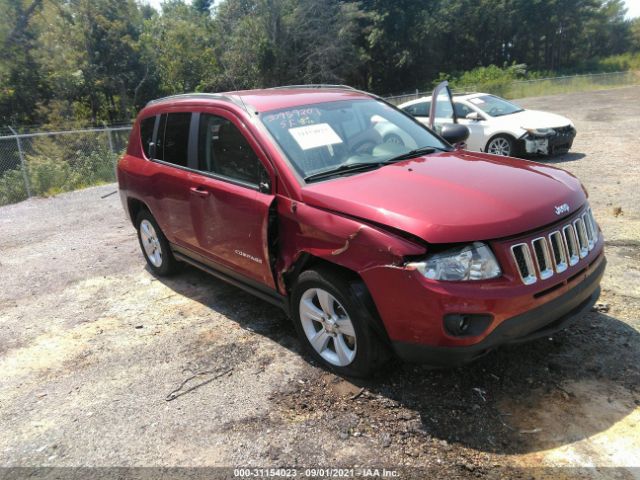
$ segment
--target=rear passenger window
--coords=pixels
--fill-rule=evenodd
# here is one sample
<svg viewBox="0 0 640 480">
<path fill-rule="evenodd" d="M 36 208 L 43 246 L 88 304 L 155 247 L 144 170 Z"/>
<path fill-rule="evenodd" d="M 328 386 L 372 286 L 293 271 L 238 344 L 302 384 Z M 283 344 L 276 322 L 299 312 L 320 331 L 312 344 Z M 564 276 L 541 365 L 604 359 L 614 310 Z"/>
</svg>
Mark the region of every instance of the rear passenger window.
<svg viewBox="0 0 640 480">
<path fill-rule="evenodd" d="M 156 116 L 143 119 L 140 123 L 140 136 L 143 149 L 144 153 L 147 158 L 151 158 L 151 145 L 152 141 L 155 122 Z"/>
<path fill-rule="evenodd" d="M 414 116 L 423 116 L 428 117 L 430 108 L 431 102 L 420 102 L 408 106 L 402 109 L 407 113 Z"/>
<path fill-rule="evenodd" d="M 198 165 L 200 171 L 213 173 L 244 182 L 257 185 L 266 177 L 266 171 L 257 156 L 240 130 L 230 121 L 224 118 L 208 114 L 201 114 L 199 129 Z"/>
<path fill-rule="evenodd" d="M 191 117 L 191 113 L 172 113 L 162 115 L 158 131 L 158 138 L 156 150 L 156 158 L 163 161 L 177 165 L 186 167 L 188 163 L 188 146 Z"/>
</svg>

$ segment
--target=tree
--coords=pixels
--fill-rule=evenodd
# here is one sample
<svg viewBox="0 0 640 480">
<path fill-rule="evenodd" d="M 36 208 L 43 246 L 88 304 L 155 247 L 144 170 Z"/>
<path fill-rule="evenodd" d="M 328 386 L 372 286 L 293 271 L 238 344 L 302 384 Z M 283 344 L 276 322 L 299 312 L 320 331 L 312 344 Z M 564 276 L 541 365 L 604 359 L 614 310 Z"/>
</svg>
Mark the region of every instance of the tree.
<svg viewBox="0 0 640 480">
<path fill-rule="evenodd" d="M 164 2 L 161 15 L 154 16 L 145 21 L 141 42 L 144 63 L 153 70 L 158 83 L 158 88 L 161 93 L 168 94 L 200 91 L 217 77 L 219 69 L 214 53 L 215 36 L 211 19 L 182 1 Z"/>
<path fill-rule="evenodd" d="M 0 26 L 0 44 L 4 53 L 0 59 L 0 124 L 30 124 L 37 121 L 35 114 L 38 101 L 47 95 L 47 87 L 43 84 L 40 69 L 33 56 L 33 49 L 37 39 L 37 34 L 33 27 L 33 20 L 42 7 L 42 0 L 18 1 L 0 0 L 0 17 L 4 19 Z"/>
<path fill-rule="evenodd" d="M 134 90 L 144 75 L 145 70 L 140 58 L 138 43 L 141 22 L 140 13 L 134 0 L 71 0 L 48 2 L 40 26 L 39 44 L 36 54 L 50 84 L 56 85 L 54 99 L 70 102 L 79 102 L 88 107 L 88 116 L 93 124 L 127 121 L 131 118 L 132 110 L 130 101 Z"/>
</svg>

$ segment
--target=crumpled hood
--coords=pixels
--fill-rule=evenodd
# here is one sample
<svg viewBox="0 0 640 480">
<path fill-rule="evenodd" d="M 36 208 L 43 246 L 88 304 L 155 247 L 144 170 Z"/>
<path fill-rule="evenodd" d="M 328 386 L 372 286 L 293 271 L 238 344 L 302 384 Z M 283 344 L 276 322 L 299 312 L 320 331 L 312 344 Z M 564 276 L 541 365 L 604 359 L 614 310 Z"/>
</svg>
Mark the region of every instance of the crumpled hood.
<svg viewBox="0 0 640 480">
<path fill-rule="evenodd" d="M 552 113 L 534 110 L 523 110 L 525 111 L 499 117 L 494 117 L 493 122 L 502 123 L 527 129 L 538 128 L 551 128 L 564 127 L 573 124 L 568 118 Z"/>
<path fill-rule="evenodd" d="M 502 238 L 523 233 L 560 220 L 555 207 L 566 203 L 570 210 L 562 216 L 573 213 L 585 203 L 586 197 L 579 181 L 566 171 L 534 162 L 464 151 L 438 153 L 390 165 L 371 171 L 309 184 L 302 189 L 302 200 L 309 205 L 338 212 L 405 231 L 431 243 L 451 243 Z"/>
</svg>

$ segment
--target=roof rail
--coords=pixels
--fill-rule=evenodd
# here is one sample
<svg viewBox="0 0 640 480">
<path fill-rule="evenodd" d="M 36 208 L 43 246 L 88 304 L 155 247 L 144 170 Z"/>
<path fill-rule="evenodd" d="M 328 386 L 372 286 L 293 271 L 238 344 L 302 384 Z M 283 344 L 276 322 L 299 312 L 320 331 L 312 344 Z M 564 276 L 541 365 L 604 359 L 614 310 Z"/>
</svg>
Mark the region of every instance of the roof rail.
<svg viewBox="0 0 640 480">
<path fill-rule="evenodd" d="M 268 88 L 269 90 L 290 89 L 313 89 L 328 88 L 339 89 L 356 90 L 355 88 L 347 85 L 337 84 L 304 84 L 302 85 L 291 85 L 272 87 Z"/>
<path fill-rule="evenodd" d="M 231 102 L 244 107 L 244 105 L 235 98 L 231 96 L 223 94 L 211 93 L 186 93 L 184 94 L 180 94 L 172 95 L 149 101 L 146 106 L 152 105 L 157 103 L 169 100 L 188 99 L 214 99 Z"/>
</svg>

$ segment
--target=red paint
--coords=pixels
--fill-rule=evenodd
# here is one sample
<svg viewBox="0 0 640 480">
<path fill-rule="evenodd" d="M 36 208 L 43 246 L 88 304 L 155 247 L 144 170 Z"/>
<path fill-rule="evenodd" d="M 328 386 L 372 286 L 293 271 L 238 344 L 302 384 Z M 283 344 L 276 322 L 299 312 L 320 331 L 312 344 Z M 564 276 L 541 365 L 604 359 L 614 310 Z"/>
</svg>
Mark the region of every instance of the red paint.
<svg viewBox="0 0 640 480">
<path fill-rule="evenodd" d="M 370 292 L 391 340 L 444 346 L 467 345 L 480 341 L 502 321 L 554 299 L 580 282 L 583 276 L 537 299 L 533 295 L 568 279 L 602 253 L 602 238 L 586 259 L 562 273 L 528 286 L 520 281 L 509 248 L 520 240 L 547 233 L 558 218 L 553 207 L 567 202 L 573 215 L 586 205 L 586 197 L 579 181 L 564 170 L 532 162 L 463 151 L 437 153 L 363 173 L 305 185 L 293 172 L 281 152 L 253 114 L 270 110 L 352 98 L 369 98 L 365 94 L 353 91 L 293 89 L 252 91 L 231 93 L 236 103 L 216 99 L 186 98 L 165 100 L 144 108 L 138 118 L 174 111 L 212 112 L 232 120 L 240 129 L 268 171 L 273 191 L 268 194 L 145 159 L 141 149 L 138 121 L 133 128 L 127 152 L 118 165 L 119 193 L 127 210 L 129 199 L 137 199 L 147 206 L 170 241 L 286 296 L 287 292 L 283 274 L 290 271 L 303 252 L 359 273 Z M 476 282 L 435 282 L 404 266 L 407 257 L 415 258 L 427 254 L 431 245 L 474 241 L 487 240 L 498 260 L 504 274 L 498 279 Z M 441 316 L 447 313 L 492 313 L 495 320 L 481 337 L 453 338 L 444 333 Z M 275 211 L 278 242 L 274 260 L 268 256 L 268 214 L 270 207 Z M 238 249 L 262 263 L 237 254 Z M 273 260 L 276 279 L 270 265 Z"/>
</svg>

